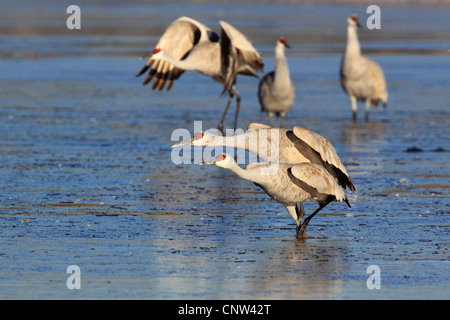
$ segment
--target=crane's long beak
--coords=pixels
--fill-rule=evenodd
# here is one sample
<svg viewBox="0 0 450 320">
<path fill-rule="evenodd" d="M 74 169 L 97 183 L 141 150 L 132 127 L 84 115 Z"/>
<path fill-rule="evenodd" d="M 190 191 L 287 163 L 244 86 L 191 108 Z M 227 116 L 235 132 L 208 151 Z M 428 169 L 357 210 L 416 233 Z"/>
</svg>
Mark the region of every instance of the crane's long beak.
<svg viewBox="0 0 450 320">
<path fill-rule="evenodd" d="M 216 161 L 215 159 L 212 160 L 200 163 L 200 165 L 214 165 Z"/>
<path fill-rule="evenodd" d="M 362 29 L 362 25 L 358 22 L 360 21 L 358 21 L 356 22 L 357 26 L 358 29 Z"/>
<path fill-rule="evenodd" d="M 173 148 L 186 145 L 191 145 L 193 141 L 194 138 L 190 138 L 192 139 L 187 139 L 180 142 L 171 146 L 171 148 Z"/>
<path fill-rule="evenodd" d="M 149 59 L 152 55 L 152 53 L 144 55 L 140 57 L 139 56 L 139 60 L 144 60 Z"/>
<path fill-rule="evenodd" d="M 285 47 L 289 48 L 290 50 L 291 46 L 286 42 L 284 42 Z"/>
</svg>

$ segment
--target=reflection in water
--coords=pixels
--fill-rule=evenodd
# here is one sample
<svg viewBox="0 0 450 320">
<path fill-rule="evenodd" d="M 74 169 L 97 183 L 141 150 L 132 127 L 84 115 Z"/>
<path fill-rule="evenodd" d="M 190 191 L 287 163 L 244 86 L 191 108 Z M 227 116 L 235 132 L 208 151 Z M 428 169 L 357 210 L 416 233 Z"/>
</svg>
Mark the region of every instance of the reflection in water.
<svg viewBox="0 0 450 320">
<path fill-rule="evenodd" d="M 342 291 L 342 282 L 337 275 L 345 272 L 342 260 L 342 247 L 336 247 L 331 243 L 325 241 L 310 239 L 307 241 L 299 241 L 295 239 L 283 241 L 281 245 L 269 248 L 263 254 L 263 263 L 259 265 L 253 264 L 250 271 L 255 275 L 255 279 L 251 283 L 252 291 L 267 298 L 273 297 L 275 292 L 279 298 L 288 299 L 332 299 L 337 297 Z M 260 281 L 265 278 L 267 281 Z"/>
<path fill-rule="evenodd" d="M 174 239 L 172 227 L 164 231 L 156 228 L 152 231 L 152 248 L 168 248 L 164 252 L 158 253 L 154 262 L 166 261 L 166 270 L 171 276 L 159 290 L 168 290 L 177 296 L 189 295 L 194 292 L 201 298 L 219 299 L 224 298 L 240 299 L 244 298 L 307 299 L 335 299 L 343 292 L 341 275 L 347 273 L 348 266 L 343 261 L 343 256 L 347 250 L 345 243 L 326 239 L 317 239 L 311 238 L 306 241 L 297 241 L 294 232 L 280 237 L 280 229 L 265 230 L 258 233 L 254 230 L 246 232 L 252 222 L 242 217 L 232 215 L 224 220 L 218 216 L 204 215 L 196 220 L 182 216 L 172 217 L 163 217 L 170 225 L 179 223 L 178 234 Z M 223 227 L 222 232 L 213 229 L 215 224 Z M 165 233 L 171 234 L 172 239 L 168 240 Z M 265 237 L 254 236 L 256 233 Z M 206 220 L 204 224 L 201 219 Z"/>
<path fill-rule="evenodd" d="M 341 138 L 345 145 L 346 152 L 351 153 L 378 153 L 384 140 L 386 125 L 383 121 L 372 120 L 368 122 L 356 121 L 358 122 L 350 122 L 346 125 L 343 125 L 341 131 Z"/>
</svg>

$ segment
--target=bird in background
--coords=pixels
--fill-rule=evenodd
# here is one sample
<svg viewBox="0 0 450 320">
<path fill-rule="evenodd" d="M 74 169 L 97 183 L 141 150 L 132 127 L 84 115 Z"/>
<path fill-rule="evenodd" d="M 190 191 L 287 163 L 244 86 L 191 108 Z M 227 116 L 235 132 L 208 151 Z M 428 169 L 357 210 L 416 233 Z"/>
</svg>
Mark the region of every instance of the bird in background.
<svg viewBox="0 0 450 320">
<path fill-rule="evenodd" d="M 220 36 L 205 25 L 191 18 L 181 17 L 170 24 L 161 37 L 144 67 L 136 76 L 140 76 L 150 69 L 143 85 L 153 81 L 152 90 L 162 90 L 167 82 L 167 90 L 171 89 L 173 82 L 177 79 L 187 70 L 197 71 L 216 80 L 223 85 L 222 96 L 225 92 L 229 92 L 229 98 L 218 127 L 219 131 L 223 131 L 223 123 L 232 100 L 236 95 L 236 109 L 234 123 L 234 127 L 236 131 L 241 97 L 236 88 L 237 74 L 258 77 L 257 70 L 264 72 L 264 65 L 260 54 L 242 33 L 226 22 L 220 20 L 221 31 Z"/>
<path fill-rule="evenodd" d="M 289 164 L 279 163 L 277 172 L 269 175 L 263 170 L 268 168 L 272 164 L 262 163 L 252 163 L 247 165 L 246 169 L 242 169 L 236 162 L 233 157 L 228 154 L 219 154 L 214 160 L 202 163 L 202 165 L 214 165 L 231 170 L 239 176 L 244 179 L 252 182 L 258 186 L 274 200 L 285 206 L 288 212 L 296 222 L 297 227 L 296 229 L 298 238 L 303 238 L 307 237 L 305 231 L 311 219 L 328 204 L 333 201 L 345 201 L 348 206 L 351 207 L 346 195 L 333 177 L 322 167 L 316 164 L 311 163 Z M 315 201 L 320 205 L 318 209 L 304 219 L 305 212 L 303 204 L 304 201 Z"/>
<path fill-rule="evenodd" d="M 275 66 L 274 70 L 266 74 L 259 83 L 258 96 L 261 107 L 261 111 L 268 113 L 270 124 L 273 127 L 273 114 L 280 118 L 280 127 L 283 127 L 284 121 L 286 114 L 292 106 L 295 98 L 295 88 L 290 76 L 289 68 L 285 54 L 285 48 L 291 48 L 284 37 L 280 37 L 276 42 L 275 51 Z"/>
<path fill-rule="evenodd" d="M 357 15 L 353 14 L 347 20 L 347 42 L 345 52 L 341 61 L 340 74 L 340 82 L 343 89 L 348 95 L 350 99 L 353 116 L 353 120 L 357 120 L 357 101 L 366 101 L 365 120 L 369 121 L 369 114 L 371 105 L 377 106 L 380 100 L 385 108 L 387 106 L 388 96 L 387 87 L 384 74 L 382 68 L 374 61 L 362 55 L 357 33 L 357 28 L 361 28 Z"/>
<path fill-rule="evenodd" d="M 243 134 L 239 134 L 230 136 L 217 135 L 209 132 L 198 132 L 190 139 L 184 140 L 172 146 L 172 148 L 187 145 L 216 147 L 217 146 L 244 149 L 258 156 L 262 161 L 270 163 L 310 163 L 318 165 L 324 168 L 344 189 L 348 187 L 352 191 L 356 190 L 352 180 L 333 145 L 325 138 L 312 130 L 302 127 L 296 126 L 291 129 L 273 128 L 263 124 L 255 123 L 251 123 Z"/>
</svg>

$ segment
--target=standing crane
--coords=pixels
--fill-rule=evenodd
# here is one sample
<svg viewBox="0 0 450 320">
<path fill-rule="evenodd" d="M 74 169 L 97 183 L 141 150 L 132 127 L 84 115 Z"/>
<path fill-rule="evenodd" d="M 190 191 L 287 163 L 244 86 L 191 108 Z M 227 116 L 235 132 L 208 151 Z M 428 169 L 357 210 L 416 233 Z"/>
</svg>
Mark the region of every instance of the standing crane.
<svg viewBox="0 0 450 320">
<path fill-rule="evenodd" d="M 346 195 L 342 189 L 331 175 L 322 167 L 313 163 L 285 164 L 280 163 L 276 174 L 266 175 L 263 170 L 271 164 L 259 163 L 250 163 L 244 171 L 235 161 L 233 157 L 227 154 L 219 154 L 214 160 L 202 163 L 204 165 L 212 164 L 232 171 L 242 178 L 252 182 L 262 189 L 274 200 L 285 206 L 288 212 L 296 222 L 297 237 L 302 238 L 306 237 L 305 232 L 310 220 L 321 210 L 332 201 L 345 201 L 349 207 L 351 207 Z M 315 201 L 319 204 L 319 208 L 303 220 L 305 213 L 303 205 L 299 208 L 298 204 L 306 201 Z"/>
<path fill-rule="evenodd" d="M 248 126 L 248 130 L 242 134 L 230 136 L 217 135 L 207 132 L 198 132 L 191 139 L 187 139 L 172 146 L 172 148 L 185 145 L 204 146 L 219 146 L 244 149 L 256 155 L 264 162 L 277 163 L 311 163 L 316 164 L 324 168 L 344 189 L 348 187 L 352 191 L 356 190 L 346 169 L 332 144 L 324 137 L 309 129 L 298 126 L 294 127 L 290 130 L 275 128 L 262 124 L 257 123 L 253 123 Z"/>
<path fill-rule="evenodd" d="M 295 88 L 290 76 L 288 64 L 285 55 L 285 48 L 291 48 L 284 37 L 280 37 L 277 41 L 275 48 L 275 70 L 265 75 L 259 83 L 258 96 L 261 107 L 261 111 L 266 111 L 269 117 L 270 125 L 273 126 L 273 114 L 275 113 L 277 117 L 281 117 L 280 122 L 280 127 L 283 128 L 284 120 L 286 114 L 292 106 L 295 98 Z"/>
<path fill-rule="evenodd" d="M 236 96 L 236 109 L 234 125 L 236 131 L 241 97 L 236 88 L 237 74 L 259 77 L 254 69 L 264 72 L 263 67 L 264 65 L 260 54 L 243 34 L 226 22 L 220 20 L 221 32 L 220 36 L 202 23 L 187 17 L 181 17 L 173 22 L 166 30 L 160 39 L 144 67 L 136 76 L 140 76 L 150 69 L 143 85 L 153 80 L 152 90 L 157 89 L 162 90 L 167 81 L 167 91 L 172 87 L 174 80 L 178 79 L 185 70 L 197 71 L 223 84 L 222 94 L 229 92 L 229 99 L 217 129 L 223 132 L 223 122 L 234 96 Z"/>
<path fill-rule="evenodd" d="M 353 120 L 357 120 L 357 100 L 366 101 L 365 121 L 369 121 L 369 113 L 371 105 L 377 106 L 380 100 L 385 108 L 387 105 L 388 97 L 387 86 L 382 68 L 374 61 L 362 55 L 357 34 L 357 27 L 360 28 L 357 15 L 351 15 L 347 20 L 347 43 L 344 55 L 342 59 L 340 71 L 340 82 L 343 89 L 348 95 L 350 99 L 353 116 Z"/>
</svg>

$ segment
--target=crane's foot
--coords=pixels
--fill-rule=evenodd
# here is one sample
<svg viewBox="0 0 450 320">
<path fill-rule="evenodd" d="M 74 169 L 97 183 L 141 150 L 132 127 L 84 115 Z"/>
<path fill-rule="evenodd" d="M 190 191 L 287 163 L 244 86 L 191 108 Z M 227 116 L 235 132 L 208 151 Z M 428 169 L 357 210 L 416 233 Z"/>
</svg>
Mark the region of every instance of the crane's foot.
<svg viewBox="0 0 450 320">
<path fill-rule="evenodd" d="M 303 224 L 299 225 L 301 226 L 297 226 L 296 233 L 297 239 L 307 239 L 308 237 L 305 231 L 306 230 L 306 226 Z"/>
</svg>

